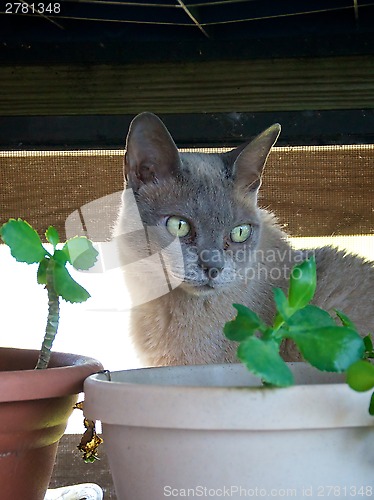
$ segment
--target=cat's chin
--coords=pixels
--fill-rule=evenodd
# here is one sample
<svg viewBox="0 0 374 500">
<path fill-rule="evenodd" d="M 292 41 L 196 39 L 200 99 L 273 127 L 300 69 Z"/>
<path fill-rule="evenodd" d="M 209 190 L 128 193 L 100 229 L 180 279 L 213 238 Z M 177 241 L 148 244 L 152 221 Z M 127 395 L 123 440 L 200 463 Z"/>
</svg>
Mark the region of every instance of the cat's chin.
<svg viewBox="0 0 374 500">
<path fill-rule="evenodd" d="M 181 288 L 186 292 L 192 295 L 202 296 L 206 296 L 218 293 L 224 288 L 220 286 L 215 286 L 211 284 L 208 283 L 204 284 L 196 284 L 188 282 L 184 282 L 181 284 Z"/>
</svg>

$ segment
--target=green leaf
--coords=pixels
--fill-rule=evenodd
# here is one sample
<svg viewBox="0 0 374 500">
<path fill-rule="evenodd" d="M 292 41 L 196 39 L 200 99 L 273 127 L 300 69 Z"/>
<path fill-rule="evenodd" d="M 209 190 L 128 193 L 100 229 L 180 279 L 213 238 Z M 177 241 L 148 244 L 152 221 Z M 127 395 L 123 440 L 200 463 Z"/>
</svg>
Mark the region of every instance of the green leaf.
<svg viewBox="0 0 374 500">
<path fill-rule="evenodd" d="M 251 337 L 240 343 L 237 354 L 239 359 L 244 363 L 251 372 L 267 383 L 278 386 L 285 387 L 293 384 L 293 377 L 292 373 L 285 362 L 281 358 L 278 351 L 279 347 L 277 343 L 271 340 L 264 341 L 256 337 Z"/>
<path fill-rule="evenodd" d="M 68 261 L 72 264 L 75 269 L 82 270 L 87 270 L 93 266 L 97 259 L 98 253 L 96 249 L 93 246 L 92 242 L 85 237 L 79 237 L 77 236 L 67 241 L 62 249 L 66 254 Z"/>
<path fill-rule="evenodd" d="M 347 382 L 350 387 L 356 391 L 360 392 L 364 392 L 369 390 L 374 387 L 374 365 L 367 361 L 359 360 L 350 366 L 347 371 Z"/>
<path fill-rule="evenodd" d="M 374 391 L 373 394 L 372 394 L 369 406 L 369 413 L 370 415 L 374 416 Z"/>
<path fill-rule="evenodd" d="M 55 250 L 54 254 L 53 255 L 53 259 L 57 262 L 64 266 L 67 263 L 68 259 L 66 253 L 62 250 Z"/>
<path fill-rule="evenodd" d="M 279 312 L 281 316 L 284 321 L 288 319 L 295 311 L 294 309 L 289 306 L 288 300 L 286 296 L 282 290 L 278 288 L 274 288 L 273 290 L 275 305 L 276 303 L 277 311 Z"/>
<path fill-rule="evenodd" d="M 50 258 L 46 258 L 42 259 L 38 267 L 37 276 L 37 280 L 38 284 L 41 284 L 46 285 L 47 283 L 47 269 L 50 262 Z"/>
<path fill-rule="evenodd" d="M 303 308 L 295 312 L 287 321 L 287 325 L 292 329 L 298 331 L 309 330 L 315 328 L 330 326 L 336 326 L 335 322 L 328 312 L 316 306 L 312 305 L 308 305 Z"/>
<path fill-rule="evenodd" d="M 11 219 L 0 228 L 0 233 L 3 240 L 10 248 L 12 256 L 18 261 L 30 264 L 40 262 L 48 253 L 43 246 L 39 236 L 35 230 L 25 221 L 19 218 L 18 220 Z"/>
<path fill-rule="evenodd" d="M 317 279 L 316 272 L 316 265 L 314 257 L 311 258 L 294 267 L 291 274 L 290 279 L 289 292 L 288 296 L 289 306 L 295 310 L 306 306 L 313 298 L 316 288 L 316 283 Z"/>
<path fill-rule="evenodd" d="M 64 300 L 73 303 L 86 301 L 91 295 L 71 277 L 67 269 L 62 265 L 58 262 L 56 262 L 53 270 L 54 278 L 54 287 L 57 295 L 61 296 Z"/>
<path fill-rule="evenodd" d="M 354 362 L 362 358 L 364 351 L 364 345 L 362 339 L 356 331 L 342 326 L 319 326 L 314 326 L 296 328 L 296 325 L 288 330 L 287 337 L 293 339 L 305 360 L 320 370 L 338 372 L 344 371 Z"/>
<path fill-rule="evenodd" d="M 235 319 L 226 323 L 224 327 L 224 333 L 226 337 L 230 340 L 237 341 L 241 341 L 247 338 L 252 335 L 257 331 L 267 327 L 265 326 L 256 313 L 244 306 L 239 304 L 233 304 L 233 308 L 237 309 L 238 313 Z"/>
<path fill-rule="evenodd" d="M 374 353 L 374 349 L 373 342 L 371 339 L 370 335 L 366 335 L 363 339 L 365 347 L 365 352 L 369 358 L 373 357 Z"/>
<path fill-rule="evenodd" d="M 335 311 L 341 322 L 343 326 L 345 326 L 351 328 L 355 330 L 357 329 L 355 325 L 348 316 L 343 313 L 342 311 L 336 310 Z"/>
<path fill-rule="evenodd" d="M 49 226 L 45 234 L 47 241 L 52 244 L 54 248 L 55 248 L 60 241 L 59 235 L 58 232 L 54 226 Z"/>
</svg>

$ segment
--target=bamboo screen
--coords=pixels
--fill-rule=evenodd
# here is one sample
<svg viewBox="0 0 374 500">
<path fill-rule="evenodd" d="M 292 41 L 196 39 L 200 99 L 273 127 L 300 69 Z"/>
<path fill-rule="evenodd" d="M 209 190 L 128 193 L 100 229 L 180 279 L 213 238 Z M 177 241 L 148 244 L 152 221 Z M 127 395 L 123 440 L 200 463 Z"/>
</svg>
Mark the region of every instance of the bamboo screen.
<svg viewBox="0 0 374 500">
<path fill-rule="evenodd" d="M 374 145 L 358 145 L 352 146 L 291 147 L 274 148 L 269 158 L 261 190 L 260 205 L 273 211 L 284 228 L 292 236 L 320 236 L 366 234 L 374 234 Z M 116 215 L 119 196 L 109 196 L 123 189 L 123 150 L 92 150 L 87 151 L 52 152 L 48 151 L 0 152 L 0 225 L 10 217 L 22 217 L 31 223 L 42 236 L 49 224 L 55 224 L 63 237 L 65 232 L 65 221 L 73 212 L 78 211 L 88 203 L 103 198 L 104 202 L 98 205 L 95 223 L 99 230 L 87 236 L 99 241 L 110 239 L 110 226 Z M 210 152 L 219 151 L 211 148 Z"/>
</svg>

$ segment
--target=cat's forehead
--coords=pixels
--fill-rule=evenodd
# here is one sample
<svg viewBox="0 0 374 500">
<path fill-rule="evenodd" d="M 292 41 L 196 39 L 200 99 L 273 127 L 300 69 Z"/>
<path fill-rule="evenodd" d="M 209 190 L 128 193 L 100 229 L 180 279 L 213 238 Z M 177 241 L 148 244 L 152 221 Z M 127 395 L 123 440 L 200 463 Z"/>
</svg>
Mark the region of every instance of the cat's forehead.
<svg viewBox="0 0 374 500">
<path fill-rule="evenodd" d="M 181 168 L 184 174 L 192 176 L 200 180 L 207 178 L 213 181 L 216 179 L 222 180 L 222 178 L 227 176 L 227 168 L 222 160 L 221 155 L 213 153 L 180 153 L 181 163 Z"/>
</svg>

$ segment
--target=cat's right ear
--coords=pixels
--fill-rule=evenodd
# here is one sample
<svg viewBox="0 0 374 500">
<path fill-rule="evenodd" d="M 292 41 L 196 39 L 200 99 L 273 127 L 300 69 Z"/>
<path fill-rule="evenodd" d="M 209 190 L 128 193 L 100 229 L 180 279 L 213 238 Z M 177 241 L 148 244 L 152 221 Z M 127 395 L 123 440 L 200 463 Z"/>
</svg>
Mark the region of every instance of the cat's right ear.
<svg viewBox="0 0 374 500">
<path fill-rule="evenodd" d="M 129 187 L 136 191 L 144 184 L 152 182 L 156 183 L 162 179 L 171 175 L 175 175 L 179 168 L 180 164 L 180 159 L 178 150 L 169 132 L 161 120 L 154 114 L 147 112 L 143 112 L 135 117 L 131 123 L 127 137 L 124 167 L 124 174 Z"/>
</svg>

